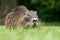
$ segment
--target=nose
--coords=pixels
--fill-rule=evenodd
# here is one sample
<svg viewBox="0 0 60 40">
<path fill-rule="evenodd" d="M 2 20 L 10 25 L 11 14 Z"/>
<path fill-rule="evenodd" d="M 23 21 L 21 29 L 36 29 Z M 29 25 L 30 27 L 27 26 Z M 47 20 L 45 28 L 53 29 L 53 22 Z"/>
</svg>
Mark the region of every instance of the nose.
<svg viewBox="0 0 60 40">
<path fill-rule="evenodd" d="M 37 22 L 37 18 L 33 18 L 32 20 L 34 24 L 35 23 Z"/>
<path fill-rule="evenodd" d="M 34 23 L 38 22 L 36 21 L 38 20 L 33 20 Z"/>
</svg>

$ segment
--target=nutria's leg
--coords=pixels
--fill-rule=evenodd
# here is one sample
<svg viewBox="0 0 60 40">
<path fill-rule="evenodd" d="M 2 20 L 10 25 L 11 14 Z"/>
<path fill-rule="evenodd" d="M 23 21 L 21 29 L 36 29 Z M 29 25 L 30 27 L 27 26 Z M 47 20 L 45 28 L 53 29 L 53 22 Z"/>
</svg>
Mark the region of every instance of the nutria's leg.
<svg viewBox="0 0 60 40">
<path fill-rule="evenodd" d="M 17 26 L 18 31 L 19 30 L 23 29 L 23 27 L 21 26 Z"/>
</svg>

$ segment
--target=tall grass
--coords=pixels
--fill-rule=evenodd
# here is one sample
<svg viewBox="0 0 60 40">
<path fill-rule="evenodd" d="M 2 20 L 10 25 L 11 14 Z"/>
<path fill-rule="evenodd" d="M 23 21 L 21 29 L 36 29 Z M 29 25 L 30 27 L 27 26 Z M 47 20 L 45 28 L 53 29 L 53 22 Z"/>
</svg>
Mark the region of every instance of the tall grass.
<svg viewBox="0 0 60 40">
<path fill-rule="evenodd" d="M 1 25 L 3 26 L 0 26 L 0 40 L 60 40 L 60 27 L 59 26 L 51 25 L 45 26 L 47 25 L 42 25 L 40 29 L 35 28 L 35 29 L 32 28 L 28 29 L 24 29 L 16 30 L 18 29 L 12 30 L 13 29 L 9 30 L 5 29 L 5 26 Z"/>
</svg>

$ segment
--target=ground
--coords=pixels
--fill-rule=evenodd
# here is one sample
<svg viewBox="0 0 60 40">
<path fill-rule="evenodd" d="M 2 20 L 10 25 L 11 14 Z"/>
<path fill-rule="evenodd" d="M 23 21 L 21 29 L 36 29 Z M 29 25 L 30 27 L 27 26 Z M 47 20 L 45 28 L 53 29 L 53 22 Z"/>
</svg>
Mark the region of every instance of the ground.
<svg viewBox="0 0 60 40">
<path fill-rule="evenodd" d="M 54 23 L 54 24 L 52 23 L 52 24 L 51 23 L 48 23 L 44 25 L 44 23 L 43 23 L 42 27 L 40 29 L 33 29 L 31 28 L 31 29 L 21 29 L 21 30 L 17 30 L 17 29 L 13 30 L 11 29 L 11 30 L 6 30 L 4 25 L 0 25 L 0 40 L 60 40 L 60 26 L 56 24 L 59 24 L 59 23 Z M 51 24 L 51 25 L 50 24 Z M 53 24 L 53 25 L 52 25 Z M 55 24 L 55 25 L 54 25 Z"/>
</svg>

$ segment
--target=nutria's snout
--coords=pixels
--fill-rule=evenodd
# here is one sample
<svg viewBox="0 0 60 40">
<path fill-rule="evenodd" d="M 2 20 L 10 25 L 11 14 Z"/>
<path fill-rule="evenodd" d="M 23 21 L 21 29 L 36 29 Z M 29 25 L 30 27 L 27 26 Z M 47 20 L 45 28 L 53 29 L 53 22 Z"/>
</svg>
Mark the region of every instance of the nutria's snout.
<svg viewBox="0 0 60 40">
<path fill-rule="evenodd" d="M 36 23 L 37 21 L 38 20 L 33 20 L 33 23 Z"/>
<path fill-rule="evenodd" d="M 33 18 L 32 21 L 33 23 L 37 23 L 38 21 L 38 19 L 37 18 Z"/>
<path fill-rule="evenodd" d="M 32 20 L 33 24 L 33 26 L 37 26 L 38 24 L 38 19 L 37 18 L 33 18 Z"/>
</svg>

